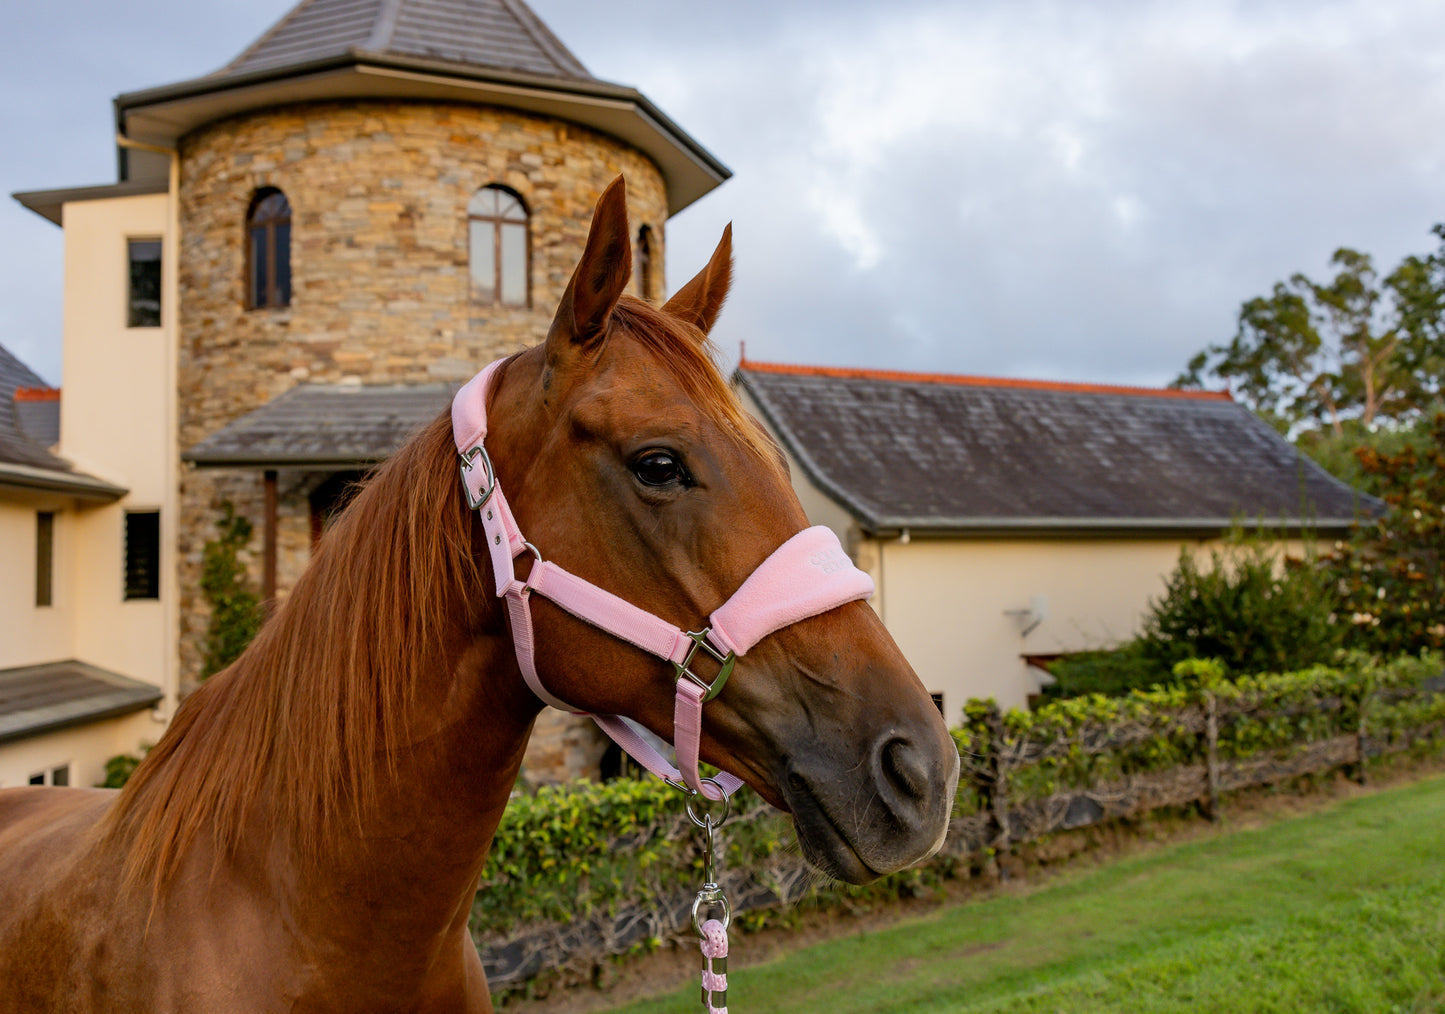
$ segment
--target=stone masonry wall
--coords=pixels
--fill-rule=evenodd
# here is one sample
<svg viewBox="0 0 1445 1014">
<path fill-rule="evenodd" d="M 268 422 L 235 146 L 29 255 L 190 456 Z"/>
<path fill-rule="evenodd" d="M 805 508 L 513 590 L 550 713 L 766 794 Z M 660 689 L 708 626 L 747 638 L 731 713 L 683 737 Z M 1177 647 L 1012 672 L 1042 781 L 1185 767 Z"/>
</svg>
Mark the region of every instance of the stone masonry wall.
<svg viewBox="0 0 1445 1014">
<path fill-rule="evenodd" d="M 179 434 L 182 451 L 299 383 L 396 383 L 464 380 L 492 359 L 541 341 L 584 244 L 595 199 L 618 173 L 627 178 L 631 231 L 650 226 L 655 300 L 665 291 L 662 270 L 667 207 L 664 180 L 650 159 L 620 142 L 577 125 L 502 109 L 449 104 L 375 101 L 296 105 L 258 112 L 208 125 L 181 141 Z M 260 471 L 185 467 L 182 476 L 179 558 L 181 601 L 181 669 L 184 680 L 198 674 L 208 610 L 198 591 L 202 547 L 213 536 L 220 503 L 228 498 L 255 528 L 250 561 L 258 588 L 263 523 Z M 531 306 L 518 308 L 473 304 L 469 297 L 467 204 L 477 188 L 498 183 L 518 192 L 529 209 Z M 244 219 L 255 190 L 266 185 L 283 190 L 291 206 L 292 303 L 284 308 L 245 309 Z M 285 594 L 309 559 L 309 494 L 326 475 L 282 471 L 279 480 L 278 592 Z M 594 763 L 601 748 L 571 720 L 540 722 L 528 764 L 529 777 L 546 780 Z"/>
</svg>

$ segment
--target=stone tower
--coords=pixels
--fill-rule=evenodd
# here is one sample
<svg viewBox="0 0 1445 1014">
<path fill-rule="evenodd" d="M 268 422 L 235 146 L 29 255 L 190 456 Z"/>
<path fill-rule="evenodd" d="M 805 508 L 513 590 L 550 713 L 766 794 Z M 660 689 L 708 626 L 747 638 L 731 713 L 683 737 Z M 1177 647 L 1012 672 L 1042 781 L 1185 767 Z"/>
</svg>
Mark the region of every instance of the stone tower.
<svg viewBox="0 0 1445 1014">
<path fill-rule="evenodd" d="M 226 501 L 253 524 L 250 568 L 266 595 L 285 596 L 349 484 L 397 447 L 409 430 L 439 413 L 458 384 L 495 357 L 540 341 L 582 248 L 594 200 L 611 178 L 625 173 L 637 256 L 634 295 L 662 298 L 666 219 L 728 178 L 728 171 L 639 92 L 594 78 L 521 0 L 304 0 L 232 62 L 211 76 L 117 97 L 123 180 L 143 187 L 169 175 L 178 245 L 176 450 L 181 459 L 177 546 L 180 673 L 198 679 L 209 608 L 198 593 L 201 554 Z M 549 779 L 594 768 L 600 749 L 590 735 L 555 722 L 550 738 L 542 728 L 529 772 Z"/>
</svg>

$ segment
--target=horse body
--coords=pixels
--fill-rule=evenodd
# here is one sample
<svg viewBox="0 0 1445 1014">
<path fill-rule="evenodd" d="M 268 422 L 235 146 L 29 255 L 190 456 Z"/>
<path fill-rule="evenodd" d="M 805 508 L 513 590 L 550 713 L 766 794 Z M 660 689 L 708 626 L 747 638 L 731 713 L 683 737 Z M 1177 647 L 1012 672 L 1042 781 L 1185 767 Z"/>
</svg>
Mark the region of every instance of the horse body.
<svg viewBox="0 0 1445 1014">
<path fill-rule="evenodd" d="M 441 417 L 386 463 L 323 540 L 310 567 L 240 660 L 193 693 L 123 792 L 25 788 L 0 791 L 0 1011 L 490 1011 L 491 1003 L 467 922 L 476 885 L 541 705 L 520 676 L 505 612 L 490 595 L 483 534 L 461 498 L 449 420 Z M 738 406 L 703 347 L 729 286 L 729 235 L 706 269 L 660 310 L 620 294 L 630 271 L 629 235 L 620 181 L 602 196 L 585 251 L 545 343 L 506 362 L 491 397 L 488 448 L 522 531 L 550 560 L 684 629 L 694 629 L 806 521 L 775 451 Z M 957 776 L 958 756 L 932 703 L 868 605 L 856 601 L 775 632 L 742 656 L 724 692 L 705 706 L 702 758 L 741 776 L 770 802 L 793 813 L 805 856 L 831 874 L 861 883 L 924 858 L 942 843 Z M 536 666 L 551 691 L 584 711 L 627 716 L 671 738 L 672 667 L 535 598 Z"/>
</svg>

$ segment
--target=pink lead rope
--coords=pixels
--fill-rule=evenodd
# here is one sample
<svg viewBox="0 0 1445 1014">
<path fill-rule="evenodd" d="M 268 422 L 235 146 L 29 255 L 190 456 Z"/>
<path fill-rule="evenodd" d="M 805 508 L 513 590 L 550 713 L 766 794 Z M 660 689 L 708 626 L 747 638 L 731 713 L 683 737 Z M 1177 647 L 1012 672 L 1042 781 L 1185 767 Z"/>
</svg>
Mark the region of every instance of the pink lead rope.
<svg viewBox="0 0 1445 1014">
<path fill-rule="evenodd" d="M 451 406 L 454 436 L 461 459 L 461 475 L 469 506 L 478 512 L 489 549 L 498 596 L 506 601 L 519 668 L 530 689 L 547 705 L 580 714 L 545 688 L 536 670 L 530 595 L 538 593 L 573 615 L 673 664 L 676 676 L 674 741 L 678 764 L 675 768 L 626 719 L 611 715 L 591 715 L 606 734 L 649 771 L 688 792 L 687 813 L 704 834 L 705 883 L 693 906 L 693 919 L 704 957 L 702 1001 L 709 1014 L 726 1014 L 727 928 L 731 913 L 713 868 L 713 831 L 726 819 L 727 799 L 743 782 L 725 771 L 714 778 L 700 778 L 698 768 L 703 704 L 721 691 L 737 660 L 766 636 L 786 626 L 874 594 L 873 580 L 854 566 L 831 529 L 819 526 L 801 530 L 777 548 L 711 616 L 709 628 L 689 633 L 548 561 L 521 535 L 484 446 L 487 430 L 487 399 L 502 359 L 489 365 L 459 390 Z M 712 657 L 720 669 L 710 683 L 690 668 L 699 652 Z M 724 804 L 720 819 L 696 812 L 692 803 L 700 798 Z M 516 578 L 515 559 L 528 551 L 536 558 L 525 581 Z M 713 908 L 721 908 L 722 920 L 703 918 Z"/>
</svg>

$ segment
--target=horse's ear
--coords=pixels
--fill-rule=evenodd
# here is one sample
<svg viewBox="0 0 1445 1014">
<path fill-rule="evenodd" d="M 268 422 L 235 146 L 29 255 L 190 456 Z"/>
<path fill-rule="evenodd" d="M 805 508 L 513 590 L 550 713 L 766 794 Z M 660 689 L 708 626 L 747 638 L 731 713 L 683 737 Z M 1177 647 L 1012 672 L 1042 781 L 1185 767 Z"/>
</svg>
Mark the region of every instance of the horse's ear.
<svg viewBox="0 0 1445 1014">
<path fill-rule="evenodd" d="M 627 216 L 625 182 L 619 175 L 603 192 L 597 203 L 583 254 L 559 303 L 547 340 L 549 350 L 559 351 L 570 346 L 593 347 L 605 337 L 609 315 L 630 278 L 632 258 Z"/>
<path fill-rule="evenodd" d="M 729 291 L 732 272 L 732 227 L 730 222 L 725 228 L 721 239 L 710 260 L 703 270 L 667 301 L 662 310 L 702 329 L 705 334 L 711 331 Z"/>
</svg>

